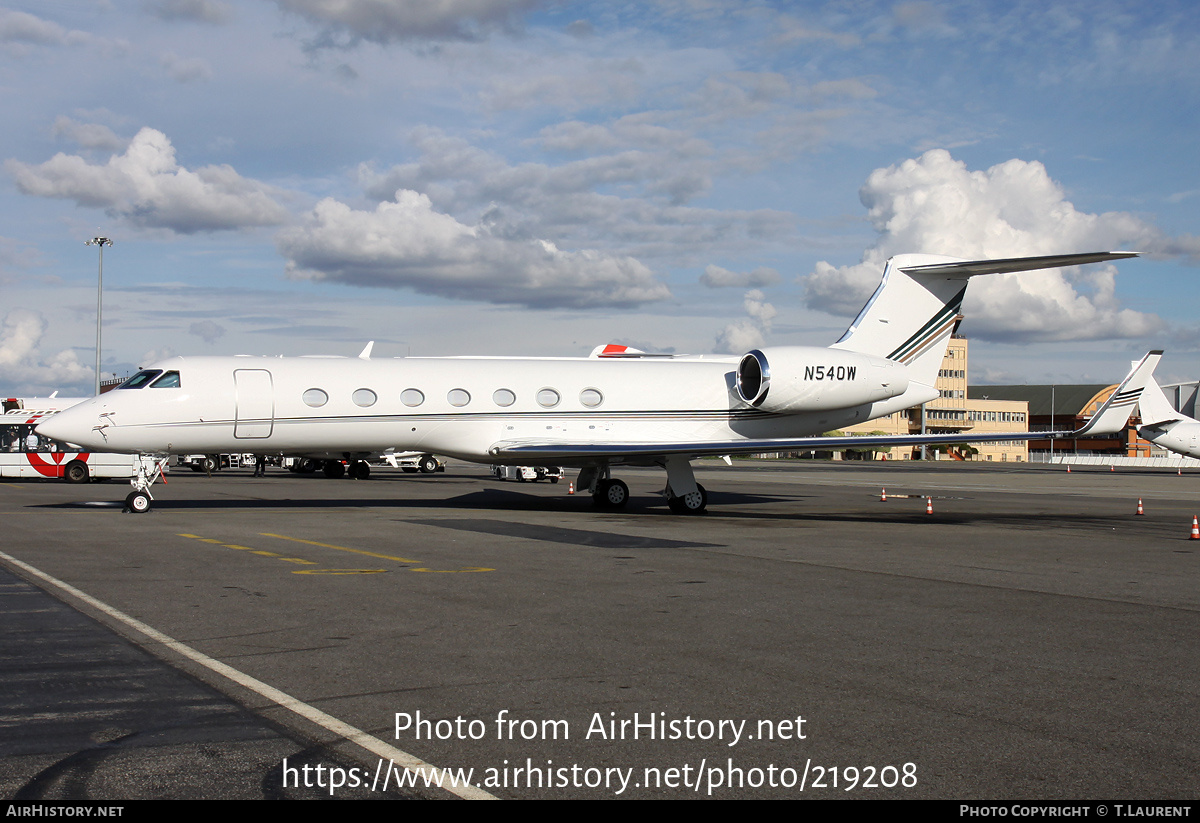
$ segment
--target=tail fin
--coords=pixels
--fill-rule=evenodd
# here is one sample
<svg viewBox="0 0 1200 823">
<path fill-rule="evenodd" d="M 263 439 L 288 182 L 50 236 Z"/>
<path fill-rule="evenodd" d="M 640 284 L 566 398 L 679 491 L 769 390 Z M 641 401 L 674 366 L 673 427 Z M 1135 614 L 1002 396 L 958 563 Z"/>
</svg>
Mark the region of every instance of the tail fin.
<svg viewBox="0 0 1200 823">
<path fill-rule="evenodd" d="M 960 311 L 969 278 L 979 275 L 1061 267 L 1133 257 L 1135 252 L 1097 252 L 1093 253 L 975 261 L 935 255 L 898 254 L 887 262 L 881 281 L 875 292 L 844 334 L 832 347 L 884 357 L 907 364 L 911 381 L 933 386 L 944 355 L 946 342 L 961 319 Z"/>
<path fill-rule="evenodd" d="M 1164 393 L 1152 376 L 1140 398 L 1139 409 L 1143 426 L 1162 426 L 1170 423 L 1188 419 L 1187 416 L 1173 408 Z"/>
<path fill-rule="evenodd" d="M 1130 372 L 1100 408 L 1084 426 L 1070 435 L 1074 437 L 1101 434 L 1112 434 L 1122 431 L 1126 426 L 1135 405 L 1141 400 L 1144 415 L 1147 395 L 1156 392 L 1163 404 L 1167 406 L 1165 398 L 1153 379 L 1153 373 L 1163 353 L 1160 349 L 1148 353 L 1138 362 L 1134 364 Z"/>
</svg>

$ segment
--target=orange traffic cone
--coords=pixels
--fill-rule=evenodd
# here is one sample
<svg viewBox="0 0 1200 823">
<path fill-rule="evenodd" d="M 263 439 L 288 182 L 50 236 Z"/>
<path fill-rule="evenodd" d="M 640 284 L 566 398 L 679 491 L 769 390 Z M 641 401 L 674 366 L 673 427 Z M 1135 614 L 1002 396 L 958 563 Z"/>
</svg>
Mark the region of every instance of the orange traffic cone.
<svg viewBox="0 0 1200 823">
<path fill-rule="evenodd" d="M 1071 471 L 1071 466 L 1068 464 L 1066 469 L 1067 473 L 1070 473 Z"/>
<path fill-rule="evenodd" d="M 1143 505 L 1141 497 L 1140 499 L 1139 497 L 1136 510 L 1135 515 L 1144 515 Z"/>
<path fill-rule="evenodd" d="M 926 514 L 933 514 L 932 502 L 932 498 L 927 496 Z"/>
<path fill-rule="evenodd" d="M 1114 465 L 1110 465 L 1110 472 L 1115 472 L 1115 467 Z"/>
<path fill-rule="evenodd" d="M 575 493 L 574 489 L 574 485 L 572 481 L 569 484 L 568 495 L 572 495 Z"/>
<path fill-rule="evenodd" d="M 886 489 L 881 489 L 881 493 L 880 502 L 886 502 L 887 498 L 886 493 Z"/>
<path fill-rule="evenodd" d="M 1192 540 L 1200 540 L 1200 522 L 1197 521 L 1197 518 L 1194 514 L 1190 538 Z"/>
</svg>

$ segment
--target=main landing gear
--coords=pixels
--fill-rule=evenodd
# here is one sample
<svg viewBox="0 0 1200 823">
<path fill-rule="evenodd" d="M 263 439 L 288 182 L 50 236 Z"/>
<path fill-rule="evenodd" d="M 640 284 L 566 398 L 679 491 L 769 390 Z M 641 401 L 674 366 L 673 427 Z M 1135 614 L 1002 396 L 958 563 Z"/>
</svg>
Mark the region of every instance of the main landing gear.
<svg viewBox="0 0 1200 823">
<path fill-rule="evenodd" d="M 682 457 L 666 457 L 656 462 L 667 470 L 668 482 L 665 492 L 670 510 L 677 514 L 701 514 L 706 510 L 708 499 L 705 488 L 696 482 L 689 460 Z M 595 467 L 584 467 L 580 472 L 576 486 L 581 490 L 586 489 L 591 493 L 595 506 L 600 509 L 613 511 L 623 509 L 629 500 L 629 490 L 627 484 L 610 476 L 610 467 L 606 465 Z"/>
<path fill-rule="evenodd" d="M 151 486 L 160 478 L 167 463 L 168 458 L 154 459 L 151 469 L 147 469 L 145 461 L 140 453 L 133 457 L 136 463 L 136 475 L 130 480 L 134 490 L 126 497 L 124 511 L 130 513 L 141 514 L 151 510 L 152 496 L 150 492 Z"/>
</svg>

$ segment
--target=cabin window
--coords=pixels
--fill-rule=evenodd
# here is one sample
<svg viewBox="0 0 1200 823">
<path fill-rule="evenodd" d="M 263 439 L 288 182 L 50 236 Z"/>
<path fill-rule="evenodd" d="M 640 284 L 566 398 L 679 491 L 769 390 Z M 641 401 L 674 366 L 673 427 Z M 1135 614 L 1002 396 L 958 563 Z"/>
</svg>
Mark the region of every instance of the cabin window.
<svg viewBox="0 0 1200 823">
<path fill-rule="evenodd" d="M 537 393 L 537 401 L 542 407 L 551 408 L 559 404 L 561 398 L 558 392 L 551 388 L 544 388 Z"/>
<path fill-rule="evenodd" d="M 493 400 L 496 405 L 503 407 L 507 407 L 513 405 L 516 400 L 516 396 L 513 391 L 506 389 L 498 389 L 493 394 Z"/>
<path fill-rule="evenodd" d="M 142 370 L 117 387 L 119 389 L 139 389 L 144 387 L 157 376 L 162 374 L 162 370 Z"/>
<path fill-rule="evenodd" d="M 180 375 L 178 371 L 168 371 L 151 384 L 151 388 L 178 388 L 181 386 Z"/>
<path fill-rule="evenodd" d="M 302 398 L 303 402 L 310 407 L 317 408 L 325 405 L 328 401 L 328 396 L 326 392 L 318 388 L 310 388 L 303 393 Z"/>
<path fill-rule="evenodd" d="M 603 401 L 602 393 L 598 390 L 593 388 L 583 389 L 580 395 L 580 401 L 583 406 L 590 408 L 594 408 L 600 406 Z"/>
<path fill-rule="evenodd" d="M 368 407 L 373 405 L 377 402 L 377 397 L 376 393 L 369 389 L 361 388 L 353 392 L 352 399 L 355 404 L 361 407 Z"/>
<path fill-rule="evenodd" d="M 410 388 L 403 390 L 400 397 L 403 404 L 409 407 L 415 407 L 420 405 L 424 402 L 425 398 L 422 392 L 414 388 Z"/>
<path fill-rule="evenodd" d="M 451 406 L 462 407 L 467 405 L 470 401 L 470 395 L 465 389 L 457 388 L 449 391 L 447 395 L 447 399 Z"/>
</svg>

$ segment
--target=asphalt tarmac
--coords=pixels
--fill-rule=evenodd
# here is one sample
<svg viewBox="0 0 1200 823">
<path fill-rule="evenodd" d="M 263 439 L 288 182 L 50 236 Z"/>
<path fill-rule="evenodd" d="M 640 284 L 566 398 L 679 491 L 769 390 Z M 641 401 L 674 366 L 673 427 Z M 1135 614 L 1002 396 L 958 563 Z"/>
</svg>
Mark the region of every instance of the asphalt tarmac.
<svg viewBox="0 0 1200 823">
<path fill-rule="evenodd" d="M 949 464 L 699 461 L 697 476 L 710 492 L 708 514 L 672 515 L 661 498 L 662 471 L 621 470 L 633 493 L 628 510 L 605 514 L 563 484 L 499 482 L 484 468 L 452 461 L 445 474 L 417 475 L 377 469 L 367 481 L 244 470 L 171 474 L 147 515 L 122 514 L 124 483 L 0 482 L 0 616 L 0 793 L 7 799 L 374 797 L 387 796 L 1031 799 L 1197 799 L 1200 790 L 1200 542 L 1189 540 L 1193 515 L 1200 513 L 1200 475 L 1152 470 Z M 470 789 L 426 788 L 428 766 L 465 778 Z"/>
</svg>

